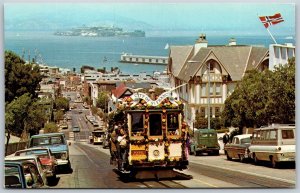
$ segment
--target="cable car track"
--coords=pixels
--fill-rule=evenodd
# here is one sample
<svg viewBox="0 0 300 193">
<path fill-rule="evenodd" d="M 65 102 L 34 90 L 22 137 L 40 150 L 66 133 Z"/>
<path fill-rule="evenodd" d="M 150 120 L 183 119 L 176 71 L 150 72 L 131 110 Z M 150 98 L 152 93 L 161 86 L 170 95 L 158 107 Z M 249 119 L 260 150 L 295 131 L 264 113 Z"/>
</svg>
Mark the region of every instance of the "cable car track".
<svg viewBox="0 0 300 193">
<path fill-rule="evenodd" d="M 148 188 L 174 188 L 178 189 L 183 188 L 187 188 L 187 187 L 182 185 L 178 183 L 173 181 L 174 180 L 165 180 L 161 181 L 144 181 L 140 183 L 142 184 Z"/>
</svg>

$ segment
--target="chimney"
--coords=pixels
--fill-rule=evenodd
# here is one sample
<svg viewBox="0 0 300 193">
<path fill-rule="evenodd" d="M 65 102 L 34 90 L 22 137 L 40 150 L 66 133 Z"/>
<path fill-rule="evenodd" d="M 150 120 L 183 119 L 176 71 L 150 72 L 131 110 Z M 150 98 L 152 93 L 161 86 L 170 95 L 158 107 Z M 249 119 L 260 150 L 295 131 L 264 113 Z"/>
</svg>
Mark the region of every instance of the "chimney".
<svg viewBox="0 0 300 193">
<path fill-rule="evenodd" d="M 206 35 L 204 34 L 200 34 L 199 38 L 198 39 L 195 43 L 194 50 L 194 55 L 198 53 L 201 47 L 207 48 L 208 44 L 208 41 L 206 39 Z"/>
<path fill-rule="evenodd" d="M 236 39 L 235 38 L 231 38 L 229 41 L 229 46 L 235 46 L 236 44 Z"/>
</svg>

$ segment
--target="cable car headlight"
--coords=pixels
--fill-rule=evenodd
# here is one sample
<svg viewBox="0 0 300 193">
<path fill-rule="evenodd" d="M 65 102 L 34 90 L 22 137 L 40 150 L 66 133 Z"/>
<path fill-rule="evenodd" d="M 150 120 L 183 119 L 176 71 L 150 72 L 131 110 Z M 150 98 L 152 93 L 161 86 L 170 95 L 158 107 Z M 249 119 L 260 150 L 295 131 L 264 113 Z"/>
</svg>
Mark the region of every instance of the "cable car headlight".
<svg viewBox="0 0 300 193">
<path fill-rule="evenodd" d="M 160 153 L 159 150 L 154 150 L 153 153 L 154 157 L 159 157 Z"/>
</svg>

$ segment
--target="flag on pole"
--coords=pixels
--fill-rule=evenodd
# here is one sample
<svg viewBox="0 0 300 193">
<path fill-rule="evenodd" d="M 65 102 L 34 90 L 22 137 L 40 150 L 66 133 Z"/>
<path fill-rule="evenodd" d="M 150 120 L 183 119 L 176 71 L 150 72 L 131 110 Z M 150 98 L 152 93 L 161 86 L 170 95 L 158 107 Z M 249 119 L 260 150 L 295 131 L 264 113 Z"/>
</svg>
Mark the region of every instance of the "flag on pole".
<svg viewBox="0 0 300 193">
<path fill-rule="evenodd" d="M 271 25 L 274 25 L 284 21 L 283 18 L 282 18 L 280 13 L 276 13 L 275 15 L 271 16 L 260 16 L 259 18 L 264 25 L 266 29 L 267 28 Z"/>
</svg>

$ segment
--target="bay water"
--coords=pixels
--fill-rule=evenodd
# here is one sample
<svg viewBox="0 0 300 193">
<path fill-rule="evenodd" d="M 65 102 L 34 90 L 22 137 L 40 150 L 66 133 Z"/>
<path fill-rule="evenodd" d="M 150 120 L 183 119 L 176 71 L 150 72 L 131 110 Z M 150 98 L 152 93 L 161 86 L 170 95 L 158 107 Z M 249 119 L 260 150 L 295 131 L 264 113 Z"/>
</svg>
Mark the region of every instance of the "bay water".
<svg viewBox="0 0 300 193">
<path fill-rule="evenodd" d="M 120 58 L 122 53 L 128 53 L 136 55 L 159 56 L 168 56 L 169 50 L 165 48 L 166 44 L 173 45 L 193 45 L 198 37 L 196 36 L 174 37 L 165 37 L 161 36 L 157 37 L 92 37 L 70 36 L 56 36 L 51 32 L 11 32 L 9 31 L 4 33 L 4 46 L 5 50 L 11 50 L 26 60 L 34 58 L 39 62 L 51 66 L 56 66 L 62 68 L 66 68 L 80 72 L 80 68 L 84 65 L 95 67 L 96 69 L 105 67 L 110 71 L 111 67 L 119 67 L 122 73 L 137 74 L 141 72 L 145 72 L 150 75 L 155 71 L 163 71 L 167 67 L 163 65 L 137 64 L 127 63 L 120 63 Z M 257 45 L 267 47 L 273 42 L 270 36 L 235 36 L 238 45 Z M 227 45 L 231 36 L 210 36 L 206 34 L 208 45 Z M 287 37 L 276 37 L 277 42 L 281 44 L 286 43 L 291 43 L 295 44 L 295 40 Z"/>
</svg>

